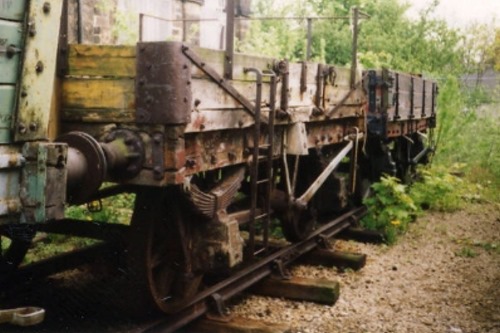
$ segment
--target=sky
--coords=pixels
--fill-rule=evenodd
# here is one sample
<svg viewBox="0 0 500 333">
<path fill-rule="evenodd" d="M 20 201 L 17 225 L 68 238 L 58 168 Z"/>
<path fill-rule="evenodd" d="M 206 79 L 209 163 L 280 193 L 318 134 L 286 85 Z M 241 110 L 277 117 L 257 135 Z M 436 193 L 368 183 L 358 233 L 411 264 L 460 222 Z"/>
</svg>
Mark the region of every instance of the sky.
<svg viewBox="0 0 500 333">
<path fill-rule="evenodd" d="M 496 17 L 496 26 L 500 26 L 500 0 L 440 0 L 440 3 L 436 10 L 437 17 L 445 19 L 451 27 L 462 28 L 474 22 L 489 23 Z M 416 17 L 419 11 L 427 6 L 433 0 L 399 0 L 402 1 L 406 1 L 413 6 L 408 12 L 409 17 Z"/>
</svg>

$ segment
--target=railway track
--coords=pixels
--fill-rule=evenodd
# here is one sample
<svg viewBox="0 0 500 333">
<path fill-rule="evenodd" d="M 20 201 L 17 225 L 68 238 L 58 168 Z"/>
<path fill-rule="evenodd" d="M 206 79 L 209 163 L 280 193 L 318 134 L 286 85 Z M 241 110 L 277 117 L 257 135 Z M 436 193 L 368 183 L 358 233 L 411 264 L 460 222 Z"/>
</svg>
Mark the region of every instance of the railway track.
<svg viewBox="0 0 500 333">
<path fill-rule="evenodd" d="M 305 255 L 312 252 L 320 253 L 328 248 L 328 240 L 342 232 L 346 235 L 356 223 L 364 212 L 364 208 L 357 208 L 321 225 L 306 239 L 300 242 L 285 246 L 271 249 L 269 254 L 224 279 L 220 280 L 197 293 L 186 305 L 184 310 L 174 315 L 151 317 L 138 319 L 126 311 L 127 305 L 135 300 L 127 298 L 127 286 L 128 278 L 122 260 L 116 260 L 119 249 L 111 244 L 103 243 L 88 251 L 74 256 L 69 255 L 34 267 L 27 266 L 19 271 L 19 278 L 31 280 L 32 284 L 26 284 L 3 294 L 2 306 L 14 307 L 29 304 L 46 308 L 47 316 L 44 323 L 36 327 L 36 332 L 174 332 L 206 314 L 224 319 L 226 304 L 230 299 L 272 275 L 287 279 L 287 268 Z M 325 264 L 327 260 L 332 260 L 332 256 L 326 256 L 323 252 L 323 257 L 315 254 L 312 264 Z M 80 268 L 53 274 L 56 269 L 69 269 L 72 262 Z M 331 299 L 335 299 L 335 286 L 330 286 Z M 8 326 L 7 331 L 18 332 L 19 328 Z M 215 325 L 211 322 L 197 326 L 199 331 L 204 325 Z M 297 285 L 292 283 L 290 290 L 297 290 Z M 115 254 L 106 259 L 104 253 Z M 102 264 L 98 261 L 94 258 L 101 258 Z M 47 273 L 52 276 L 43 278 Z M 83 263 L 91 261 L 92 265 Z M 277 289 L 276 285 L 270 289 Z"/>
</svg>

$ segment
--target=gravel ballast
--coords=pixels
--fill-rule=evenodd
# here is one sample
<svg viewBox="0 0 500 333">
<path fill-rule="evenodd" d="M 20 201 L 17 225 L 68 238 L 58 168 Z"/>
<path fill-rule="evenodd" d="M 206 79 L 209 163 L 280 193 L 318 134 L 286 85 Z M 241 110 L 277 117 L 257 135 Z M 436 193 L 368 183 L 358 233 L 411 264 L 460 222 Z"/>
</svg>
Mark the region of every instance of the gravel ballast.
<svg viewBox="0 0 500 333">
<path fill-rule="evenodd" d="M 337 241 L 334 246 L 339 250 L 360 252 L 368 255 L 367 265 L 360 271 L 339 272 L 331 268 L 307 266 L 297 266 L 292 269 L 293 275 L 311 278 L 326 278 L 341 282 L 341 294 L 336 304 L 332 306 L 319 305 L 305 302 L 295 302 L 251 295 L 238 305 L 231 309 L 232 313 L 252 319 L 289 324 L 291 332 L 313 333 L 348 332 L 357 333 L 402 332 L 481 333 L 500 333 L 500 207 L 492 204 L 475 204 L 457 213 L 428 213 L 412 224 L 407 234 L 402 236 L 394 246 L 364 244 L 347 241 Z"/>
</svg>

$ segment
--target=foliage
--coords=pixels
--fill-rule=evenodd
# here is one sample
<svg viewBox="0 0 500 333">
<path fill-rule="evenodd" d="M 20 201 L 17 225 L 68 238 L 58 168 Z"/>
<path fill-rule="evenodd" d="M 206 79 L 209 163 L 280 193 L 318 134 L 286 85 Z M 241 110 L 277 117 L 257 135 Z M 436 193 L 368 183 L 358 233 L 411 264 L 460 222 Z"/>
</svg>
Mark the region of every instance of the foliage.
<svg viewBox="0 0 500 333">
<path fill-rule="evenodd" d="M 494 20 L 489 23 L 474 23 L 467 27 L 464 32 L 465 37 L 463 46 L 464 52 L 463 57 L 464 69 L 466 73 L 473 73 L 477 75 L 477 79 L 474 85 L 478 86 L 480 80 L 486 69 L 494 67 L 495 63 L 495 47 L 499 47 L 495 43 L 500 30 L 495 29 L 496 22 Z"/>
<path fill-rule="evenodd" d="M 474 250 L 471 248 L 467 246 L 465 246 L 460 249 L 460 250 L 456 252 L 456 255 L 460 257 L 471 258 L 478 256 L 478 253 Z"/>
<path fill-rule="evenodd" d="M 457 165 L 450 168 L 441 167 L 423 168 L 419 169 L 420 180 L 412 185 L 408 192 L 416 205 L 425 209 L 430 209 L 436 211 L 454 211 L 462 207 L 463 202 L 473 201 L 481 199 L 481 188 L 455 175 L 459 171 L 454 171 L 450 173 L 449 169 L 454 170 L 458 170 L 464 166 Z"/>
<path fill-rule="evenodd" d="M 483 187 L 456 176 L 464 165 L 457 165 L 450 168 L 439 166 L 419 168 L 419 179 L 409 187 L 401 184 L 397 178 L 386 176 L 372 186 L 374 193 L 372 197 L 365 199 L 364 204 L 368 207 L 368 212 L 361 222 L 364 227 L 368 229 L 381 231 L 385 234 L 387 243 L 394 243 L 399 235 L 406 231 L 409 223 L 425 209 L 451 212 L 462 208 L 465 203 L 482 200 Z"/>
<path fill-rule="evenodd" d="M 116 6 L 116 1 L 112 0 L 100 0 L 95 5 L 96 9 L 102 13 L 112 14 L 113 22 L 111 26 L 111 35 L 115 44 L 126 44 L 130 45 L 134 44 L 138 41 L 139 25 L 139 20 L 137 15 L 133 12 L 127 11 Z"/>
<path fill-rule="evenodd" d="M 128 224 L 131 218 L 134 200 L 134 194 L 127 193 L 103 199 L 101 203 L 94 202 L 89 205 L 72 206 L 65 209 L 66 218 L 88 221 L 97 221 L 111 223 L 117 223 Z M 25 259 L 25 263 L 30 263 L 56 255 L 68 252 L 89 246 L 97 243 L 96 240 L 85 238 L 72 237 L 64 235 L 50 234 L 39 234 L 32 249 L 28 253 Z M 97 207 L 102 204 L 102 209 L 98 210 L 93 210 Z"/>
<path fill-rule="evenodd" d="M 112 223 L 128 224 L 131 217 L 135 194 L 125 193 L 119 195 L 103 199 L 101 202 L 94 202 L 87 205 L 73 206 L 66 209 L 66 217 L 75 219 L 93 221 L 100 221 Z M 100 205 L 103 209 L 98 209 Z"/>
<path fill-rule="evenodd" d="M 494 52 L 494 68 L 496 71 L 500 71 L 500 28 L 498 28 L 495 33 Z"/>
<path fill-rule="evenodd" d="M 374 195 L 364 200 L 364 204 L 368 207 L 368 212 L 361 222 L 364 227 L 373 230 L 377 230 L 384 233 L 388 243 L 394 243 L 398 235 L 406 231 L 410 222 L 414 219 L 419 209 L 414 203 L 412 199 L 406 192 L 406 186 L 400 183 L 398 179 L 390 176 L 382 177 L 381 181 L 372 185 Z"/>
<path fill-rule="evenodd" d="M 437 149 L 434 161 L 440 165 L 448 166 L 456 164 L 464 164 L 463 171 L 471 182 L 480 184 L 486 189 L 485 196 L 492 201 L 500 202 L 500 133 L 498 129 L 500 125 L 500 118 L 494 105 L 490 106 L 481 106 L 476 96 L 472 96 L 462 93 L 458 81 L 455 77 L 450 76 L 440 84 L 440 93 L 438 97 L 438 114 Z M 491 107 L 491 113 L 487 109 Z"/>
<path fill-rule="evenodd" d="M 26 264 L 32 263 L 40 260 L 47 259 L 56 255 L 66 253 L 92 245 L 97 243 L 98 241 L 91 239 L 85 238 L 69 237 L 64 235 L 50 234 L 39 234 L 39 237 L 35 241 L 25 257 L 23 263 Z"/>
<path fill-rule="evenodd" d="M 462 68 L 461 63 L 463 58 L 461 45 L 463 38 L 459 31 L 449 28 L 444 21 L 431 18 L 436 4 L 431 4 L 429 8 L 421 13 L 418 21 L 412 21 L 404 15 L 409 6 L 396 0 L 381 0 L 377 1 L 359 0 L 326 1 L 320 0 L 289 2 L 284 3 L 275 1 L 257 0 L 254 9 L 254 16 L 337 17 L 337 19 L 313 20 L 312 49 L 312 60 L 342 65 L 349 64 L 351 60 L 351 8 L 356 6 L 371 17 L 361 20 L 358 50 L 359 61 L 366 67 L 389 67 L 393 69 L 417 73 L 459 73 Z M 305 56 L 305 41 L 307 20 L 287 20 L 253 21 L 249 37 L 239 43 L 239 51 L 295 60 L 303 60 Z"/>
<path fill-rule="evenodd" d="M 461 249 L 455 252 L 457 256 L 470 258 L 478 256 L 480 254 L 480 250 L 484 251 L 489 254 L 500 254 L 500 247 L 498 243 L 494 242 L 486 242 L 477 240 L 467 239 L 453 239 L 454 243 L 461 245 Z"/>
</svg>

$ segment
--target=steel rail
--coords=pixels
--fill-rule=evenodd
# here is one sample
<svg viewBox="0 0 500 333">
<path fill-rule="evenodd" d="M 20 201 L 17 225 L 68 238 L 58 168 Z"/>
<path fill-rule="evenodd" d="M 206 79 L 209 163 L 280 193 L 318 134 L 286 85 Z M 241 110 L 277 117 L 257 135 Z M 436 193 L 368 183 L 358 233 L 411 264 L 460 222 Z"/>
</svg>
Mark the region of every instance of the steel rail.
<svg viewBox="0 0 500 333">
<path fill-rule="evenodd" d="M 147 328 L 140 331 L 146 333 L 158 332 L 165 333 L 171 333 L 184 326 L 206 313 L 210 310 L 210 301 L 217 300 L 222 303 L 268 276 L 275 272 L 278 265 L 288 265 L 301 256 L 319 246 L 325 238 L 330 238 L 348 228 L 360 218 L 366 211 L 366 207 L 359 207 L 348 212 L 322 226 L 317 229 L 306 239 L 300 242 L 289 245 L 248 266 L 230 277 L 202 291 L 186 303 L 185 307 L 178 313 L 156 322 Z"/>
</svg>

